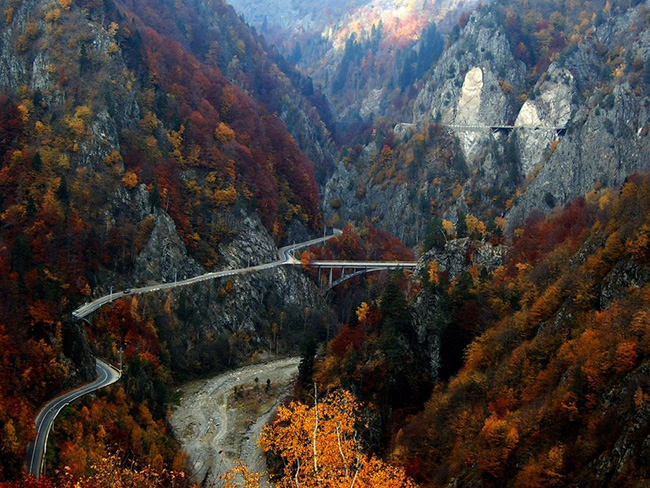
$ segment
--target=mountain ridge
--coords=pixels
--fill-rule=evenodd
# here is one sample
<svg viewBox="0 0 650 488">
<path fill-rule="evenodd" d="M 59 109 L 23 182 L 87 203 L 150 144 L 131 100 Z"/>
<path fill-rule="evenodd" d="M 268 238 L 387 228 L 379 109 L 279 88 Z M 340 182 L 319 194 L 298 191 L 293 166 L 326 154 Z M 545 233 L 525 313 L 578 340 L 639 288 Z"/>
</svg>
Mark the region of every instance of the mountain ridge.
<svg viewBox="0 0 650 488">
<path fill-rule="evenodd" d="M 314 164 L 298 147 L 279 117 L 221 73 L 218 59 L 201 59 L 206 53 L 178 40 L 174 20 L 166 33 L 159 16 L 170 3 L 137 2 L 148 13 L 145 19 L 131 12 L 128 2 L 9 0 L 1 2 L 0 55 L 1 116 L 0 251 L 0 334 L 3 344 L 0 363 L 0 415 L 1 443 L 0 479 L 20 476 L 26 444 L 32 440 L 35 407 L 57 392 L 90 378 L 90 353 L 113 359 L 124 349 L 124 379 L 98 400 L 84 402 L 86 408 L 55 428 L 53 458 L 82 476 L 94 461 L 115 447 L 153 466 L 183 468 L 182 455 L 164 427 L 165 401 L 177 379 L 223 369 L 268 346 L 276 321 L 286 338 L 309 325 L 316 335 L 324 333 L 328 308 L 311 283 L 297 271 L 233 280 L 149 298 L 129 297 L 96 314 L 84 329 L 68 319 L 70 311 L 89 297 L 132 286 L 139 280 L 157 281 L 240 262 L 243 237 L 263 247 L 248 247 L 251 261 L 261 259 L 283 240 L 304 236 L 321 228 Z M 257 67 L 269 87 L 292 101 L 285 111 L 309 126 L 314 149 L 328 138 L 316 110 L 268 60 Z M 222 46 L 236 53 L 239 28 L 252 47 L 254 38 L 222 2 L 209 4 L 229 11 L 221 28 L 230 27 L 233 38 Z M 193 26 L 192 3 L 176 2 L 172 7 Z M 295 349 L 299 341 L 275 339 L 275 351 Z M 85 431 L 82 444 L 72 441 Z"/>
</svg>

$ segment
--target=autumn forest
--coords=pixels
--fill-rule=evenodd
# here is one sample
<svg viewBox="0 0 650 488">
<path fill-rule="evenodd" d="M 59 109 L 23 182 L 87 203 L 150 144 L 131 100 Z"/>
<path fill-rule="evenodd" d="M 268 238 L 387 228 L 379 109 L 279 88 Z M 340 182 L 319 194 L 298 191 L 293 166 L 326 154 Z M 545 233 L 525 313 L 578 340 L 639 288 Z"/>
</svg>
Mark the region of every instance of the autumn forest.
<svg viewBox="0 0 650 488">
<path fill-rule="evenodd" d="M 308 22 L 311 2 L 270 2 L 267 9 L 291 9 L 296 29 L 247 23 L 247 2 L 216 0 L 0 0 L 0 487 L 404 487 L 474 486 L 479 487 L 644 486 L 650 475 L 650 206 L 650 4 L 638 0 L 445 2 L 361 0 L 328 7 L 337 20 L 322 32 Z M 186 397 L 186 385 L 277 358 L 295 358 L 297 373 L 285 390 L 260 376 L 246 393 L 235 388 L 228 398 L 278 396 L 254 443 L 263 460 L 261 472 L 240 459 L 222 474 L 198 478 L 199 467 L 169 419 Z M 30 476 L 27 458 L 36 436 L 35 416 L 47 401 L 95 379 L 95 357 L 120 368 L 120 380 L 62 408 L 49 434 L 42 477 Z M 279 248 L 334 233 L 327 242 L 294 251 L 295 264 L 148 293 L 133 293 L 133 289 L 276 262 Z M 328 276 L 311 264 L 326 260 L 415 263 L 408 271 L 365 269 L 346 280 L 339 267 Z M 108 302 L 80 321 L 72 311 L 104 296 Z"/>
</svg>

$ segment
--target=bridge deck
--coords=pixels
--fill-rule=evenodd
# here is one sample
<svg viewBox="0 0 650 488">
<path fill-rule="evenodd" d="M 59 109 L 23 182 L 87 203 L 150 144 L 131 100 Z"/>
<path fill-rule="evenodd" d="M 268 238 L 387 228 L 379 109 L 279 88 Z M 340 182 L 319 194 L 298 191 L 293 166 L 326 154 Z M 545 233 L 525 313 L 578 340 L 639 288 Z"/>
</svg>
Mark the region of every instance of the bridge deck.
<svg viewBox="0 0 650 488">
<path fill-rule="evenodd" d="M 515 129 L 536 130 L 558 131 L 562 131 L 566 129 L 566 127 L 550 126 L 520 125 L 509 125 L 505 124 L 487 125 L 474 125 L 452 124 L 439 124 L 442 126 L 457 130 L 472 131 L 499 130 L 511 130 Z"/>
<path fill-rule="evenodd" d="M 415 268 L 417 264 L 416 262 L 404 261 L 349 261 L 327 260 L 319 260 L 310 262 L 308 267 L 325 268 L 377 268 L 375 269 L 384 268 Z"/>
</svg>

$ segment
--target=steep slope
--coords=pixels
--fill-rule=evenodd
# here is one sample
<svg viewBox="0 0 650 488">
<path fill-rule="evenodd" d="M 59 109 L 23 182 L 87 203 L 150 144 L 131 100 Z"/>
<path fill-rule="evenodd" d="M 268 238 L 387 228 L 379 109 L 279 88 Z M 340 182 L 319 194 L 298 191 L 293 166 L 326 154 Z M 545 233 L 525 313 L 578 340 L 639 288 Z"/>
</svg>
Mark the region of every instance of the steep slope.
<svg viewBox="0 0 650 488">
<path fill-rule="evenodd" d="M 335 108 L 337 119 L 347 127 L 338 137 L 344 141 L 362 125 L 377 116 L 391 114 L 401 114 L 411 85 L 427 71 L 438 56 L 444 44 L 435 26 L 473 6 L 476 2 L 446 1 L 402 1 L 367 0 L 352 2 L 329 2 L 325 8 L 320 4 L 306 1 L 292 2 L 262 2 L 258 0 L 234 0 L 230 2 L 239 13 L 258 30 L 303 72 L 312 77 L 318 86 L 322 86 Z"/>
<path fill-rule="evenodd" d="M 474 486 L 641 486 L 647 478 L 648 395 L 650 284 L 649 223 L 650 177 L 632 176 L 620 191 L 600 190 L 578 199 L 550 218 L 531 220 L 506 257 L 505 265 L 496 269 L 490 276 L 475 274 L 466 292 L 466 303 L 473 301 L 481 307 L 466 308 L 463 315 L 448 313 L 447 289 L 430 281 L 423 292 L 440 315 L 450 316 L 454 325 L 462 315 L 477 335 L 466 349 L 461 371 L 434 391 L 423 412 L 415 416 L 397 436 L 394 453 L 425 486 L 469 485 Z"/>
<path fill-rule="evenodd" d="M 147 25 L 175 40 L 207 66 L 216 68 L 234 84 L 263 104 L 269 113 L 277 114 L 286 124 L 287 128 L 298 144 L 316 164 L 317 176 L 322 179 L 335 158 L 336 152 L 329 133 L 335 131 L 328 103 L 319 90 L 315 89 L 311 79 L 302 75 L 288 64 L 274 49 L 269 49 L 261 38 L 251 31 L 225 2 L 216 0 L 205 2 L 193 0 L 180 5 L 164 2 L 157 4 L 155 10 L 146 3 L 131 1 L 125 3 L 129 10 L 146 21 Z"/>
<path fill-rule="evenodd" d="M 325 192 L 324 210 L 329 219 L 369 218 L 414 245 L 424 234 L 430 212 L 458 224 L 459 216 L 473 214 L 490 226 L 495 226 L 497 217 L 506 219 L 509 230 L 517 228 L 534 209 L 545 212 L 599 185 L 620 185 L 630 173 L 648 168 L 647 109 L 648 80 L 645 75 L 648 59 L 648 37 L 647 4 L 619 3 L 614 9 L 596 1 L 563 11 L 556 1 L 541 2 L 533 8 L 523 1 L 482 7 L 469 16 L 462 17 L 447 38 L 447 48 L 417 88 L 417 95 L 411 99 L 409 118 L 380 120 L 339 163 Z M 396 216 L 407 215 L 406 224 Z"/>
<path fill-rule="evenodd" d="M 276 352 L 295 347 L 294 328 L 325 331 L 321 315 L 326 308 L 312 284 L 296 270 L 195 287 L 183 292 L 122 301 L 97 315 L 85 331 L 66 315 L 84 300 L 138 283 L 155 282 L 274 257 L 281 238 L 298 238 L 322 226 L 313 163 L 299 148 L 279 118 L 222 74 L 217 62 L 206 62 L 202 47 L 177 34 L 190 26 L 194 3 L 85 1 L 0 1 L 3 17 L 0 32 L 0 218 L 0 430 L 0 479 L 18 477 L 27 443 L 32 439 L 34 409 L 51 395 L 92 375 L 91 352 L 117 361 L 119 350 L 124 349 L 125 377 L 107 396 L 68 418 L 53 435 L 52 460 L 67 464 L 80 475 L 111 446 L 143 462 L 182 468 L 182 457 L 163 427 L 164 405 L 175 373 L 183 375 L 202 373 L 232 365 L 254 351 L 269 350 L 272 335 Z M 273 94 L 288 90 L 290 85 L 268 60 L 258 67 Z M 202 42 L 234 51 L 238 48 L 236 35 L 227 42 L 207 32 Z M 205 8 L 232 10 L 220 2 L 203 3 Z M 214 24 L 226 31 L 229 24 Z M 314 110 L 313 121 L 322 125 Z"/>
</svg>

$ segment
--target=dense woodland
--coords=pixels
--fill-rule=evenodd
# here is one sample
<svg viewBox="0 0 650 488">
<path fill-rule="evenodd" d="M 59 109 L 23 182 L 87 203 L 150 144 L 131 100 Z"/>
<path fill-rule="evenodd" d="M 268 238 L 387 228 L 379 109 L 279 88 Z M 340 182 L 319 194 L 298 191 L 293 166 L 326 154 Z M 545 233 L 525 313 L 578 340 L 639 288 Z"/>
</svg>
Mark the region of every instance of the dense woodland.
<svg viewBox="0 0 650 488">
<path fill-rule="evenodd" d="M 318 135 L 336 135 L 345 164 L 354 164 L 372 140 L 380 149 L 372 170 L 377 184 L 397 184 L 422 173 L 426 159 L 438 162 L 427 180 L 440 189 L 438 199 L 420 199 L 432 221 L 417 250 L 424 252 L 463 237 L 511 246 L 503 265 L 490 273 L 472 266 L 457 277 L 440 271 L 437 261 L 426 262 L 422 276 L 380 275 L 350 280 L 332 293 L 341 326 L 318 317 L 321 346 L 306 340 L 295 398 L 266 430 L 262 439 L 278 486 L 290 486 L 297 475 L 303 486 L 395 486 L 558 486 L 590 483 L 633 486 L 647 478 L 648 368 L 650 313 L 650 177 L 634 174 L 621 189 L 600 187 L 548 215 L 536 214 L 510 233 L 503 218 L 527 183 L 516 170 L 516 157 L 510 145 L 496 151 L 504 177 L 492 187 L 466 183 L 472 175 L 453 136 L 432 122 L 403 140 L 392 129 L 446 46 L 460 34 L 468 19 L 463 15 L 445 37 L 432 25 L 389 57 L 381 23 L 373 23 L 369 32 L 349 32 L 331 88 L 343 104 L 373 77 L 384 77 L 393 94 L 388 115 L 338 132 L 325 96 L 276 53 L 270 52 L 223 2 L 57 0 L 52 2 L 1 1 L 3 28 L 10 32 L 15 60 L 41 67 L 39 87 L 18 81 L 0 93 L 0 485 L 5 486 L 186 486 L 185 460 L 164 419 L 172 387 L 182 380 L 233 366 L 260 347 L 248 334 L 221 335 L 189 365 L 175 360 L 174 334 L 195 317 L 182 299 L 121 299 L 95 316 L 91 325 L 72 322 L 70 311 L 106 291 L 102 279 L 128 284 L 128 273 L 152 234 L 157 216 L 169 213 L 191 257 L 208 271 L 222 263 L 217 246 L 234 238 L 231 224 L 240 211 L 255 213 L 278 244 L 296 224 L 306 232 L 322 230 L 318 182 L 328 175 L 327 161 L 317 168 L 306 154 L 307 133 L 292 138 L 280 116 L 287 98 L 299 94 Z M 570 2 L 547 0 L 530 9 L 527 2 L 501 2 L 489 6 L 507 34 L 514 55 L 527 66 L 530 85 L 508 92 L 521 103 L 530 95 L 537 76 L 591 35 L 596 25 L 640 2 Z M 37 408 L 55 394 L 92 378 L 92 353 L 116 360 L 122 345 L 126 374 L 120 383 L 62 413 L 48 449 L 50 479 L 20 481 Z M 413 253 L 371 219 L 344 227 L 342 236 L 302 254 L 303 265 L 314 259 L 413 259 Z M 601 90 L 605 102 L 614 84 L 627 83 L 641 94 L 650 86 L 650 61 L 626 58 L 621 52 L 603 53 L 602 80 L 584 89 Z M 435 371 L 411 315 L 419 296 L 437 307 L 429 329 L 444 330 L 439 369 Z M 459 214 L 453 224 L 441 215 L 461 194 L 473 213 Z M 235 474 L 255 485 L 257 477 L 240 466 L 224 486 L 239 486 Z M 630 28 L 641 32 L 650 21 L 646 10 Z M 209 10 L 219 19 L 210 30 L 201 14 Z M 231 281 L 215 291 L 223 296 L 233 293 Z M 426 25 L 403 25 L 404 32 Z"/>
<path fill-rule="evenodd" d="M 14 45 L 17 58 L 31 60 L 39 53 L 50 61 L 45 68 L 47 90 L 17 86 L 0 96 L 0 200 L 2 223 L 0 230 L 0 332 L 1 349 L 0 372 L 0 479 L 19 476 L 27 444 L 32 438 L 35 409 L 49 397 L 93 375 L 85 334 L 92 348 L 116 359 L 118 343 L 125 345 L 126 368 L 136 372 L 107 396 L 76 413 L 57 435 L 66 440 L 51 454 L 78 475 L 107 455 L 107 446 L 158 468 L 184 466 L 174 441 L 166 434 L 163 405 L 171 380 L 169 350 L 161 345 L 151 317 L 141 317 L 136 303 L 121 303 L 93 322 L 99 326 L 110 320 L 111 328 L 82 330 L 67 315 L 102 285 L 100 277 L 117 276 L 130 270 L 149 237 L 158 211 L 168 212 L 191 255 L 209 270 L 220 262 L 215 245 L 232 237 L 228 224 L 229 214 L 239 208 L 257 212 L 270 232 L 280 241 L 287 225 L 295 220 L 310 228 L 321 226 L 313 164 L 299 149 L 280 119 L 225 78 L 216 64 L 199 60 L 189 47 L 176 40 L 174 29 L 164 30 L 165 14 L 154 3 L 138 2 L 138 7 L 147 11 L 145 22 L 126 3 L 61 1 L 51 4 L 28 5 L 13 1 L 6 2 L 3 23 L 20 31 Z M 178 13 L 192 17 L 190 6 L 178 4 Z M 127 202 L 138 199 L 141 215 L 134 213 Z"/>
<path fill-rule="evenodd" d="M 636 175 L 620 191 L 597 189 L 549 217 L 534 215 L 517 234 L 503 266 L 488 274 L 473 266 L 456 278 L 441 272 L 433 260 L 422 278 L 422 293 L 434 298 L 438 312 L 433 320 L 443 320 L 454 334 L 443 338 L 443 347 L 450 346 L 451 354 L 443 355 L 439 382 L 428 397 L 434 383 L 423 373 L 428 367 L 410 321 L 406 297 L 394 282 L 376 301 L 361 304 L 355 316 L 328 345 L 327 354 L 315 361 L 312 378 L 322 391 L 351 391 L 366 405 L 364 442 L 376 448 L 390 444 L 390 458 L 423 486 L 447 486 L 451 482 L 489 486 L 561 486 L 594 482 L 632 487 L 647 477 L 644 441 L 650 428 L 645 418 L 648 377 L 648 350 L 646 346 L 650 300 L 648 285 L 650 178 Z M 392 440 L 377 441 L 382 434 Z M 628 455 L 615 454 L 623 448 Z"/>
</svg>

